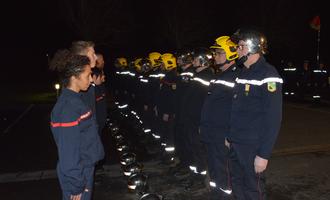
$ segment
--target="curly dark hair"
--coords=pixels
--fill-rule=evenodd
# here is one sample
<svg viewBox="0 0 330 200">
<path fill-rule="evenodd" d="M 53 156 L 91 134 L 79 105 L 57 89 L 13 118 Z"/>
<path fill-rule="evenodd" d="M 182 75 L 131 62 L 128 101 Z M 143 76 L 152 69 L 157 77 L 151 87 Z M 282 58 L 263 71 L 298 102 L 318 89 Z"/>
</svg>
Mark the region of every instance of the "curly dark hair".
<svg viewBox="0 0 330 200">
<path fill-rule="evenodd" d="M 67 59 L 70 55 L 71 54 L 69 50 L 65 49 L 60 49 L 59 51 L 58 49 L 50 61 L 49 68 L 52 71 L 60 71 L 58 70 L 64 68 Z"/>
<path fill-rule="evenodd" d="M 59 76 L 61 77 L 59 77 L 63 87 L 67 87 L 68 86 L 70 82 L 70 78 L 73 76 L 78 77 L 84 70 L 86 66 L 90 64 L 90 61 L 88 57 L 87 56 L 77 55 L 70 55 L 67 59 L 65 66 L 61 72 L 60 70 Z"/>
</svg>

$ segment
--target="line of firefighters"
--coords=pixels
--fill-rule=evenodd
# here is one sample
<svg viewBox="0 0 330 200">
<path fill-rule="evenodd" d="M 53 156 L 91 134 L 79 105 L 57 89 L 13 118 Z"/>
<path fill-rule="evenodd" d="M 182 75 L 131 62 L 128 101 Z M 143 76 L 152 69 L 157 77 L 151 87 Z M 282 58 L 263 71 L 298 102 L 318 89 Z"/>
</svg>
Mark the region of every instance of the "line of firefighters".
<svg viewBox="0 0 330 200">
<path fill-rule="evenodd" d="M 309 61 L 305 60 L 301 68 L 297 68 L 292 62 L 288 62 L 287 64 L 283 64 L 283 66 L 281 70 L 281 74 L 284 79 L 283 91 L 285 96 L 297 97 L 300 99 L 306 99 L 310 98 L 315 100 L 326 99 L 330 98 L 330 87 L 329 89 L 330 81 L 330 76 L 329 71 L 323 62 L 320 62 L 317 67 L 312 69 Z"/>
<path fill-rule="evenodd" d="M 236 199 L 260 199 L 264 198 L 263 171 L 266 167 L 280 127 L 282 107 L 282 80 L 273 66 L 267 63 L 262 55 L 266 52 L 266 42 L 264 36 L 253 32 L 242 33 L 236 43 L 230 36 L 222 36 L 216 39 L 214 45 L 209 48 L 198 48 L 193 51 L 185 50 L 174 54 L 168 53 L 150 52 L 146 58 L 139 58 L 129 63 L 125 57 L 117 58 L 115 63 L 116 73 L 112 82 L 113 92 L 118 108 L 127 113 L 132 112 L 137 113 L 141 116 L 145 129 L 151 129 L 154 137 L 160 140 L 163 147 L 162 161 L 166 164 L 172 163 L 176 156 L 181 162 L 171 170 L 176 178 L 189 173 L 189 178 L 180 181 L 189 187 L 194 187 L 198 184 L 205 183 L 207 173 L 210 179 L 209 183 L 211 190 L 210 199 L 232 199 L 232 191 Z M 238 51 L 247 53 L 243 56 L 239 56 Z M 234 167 L 229 171 L 229 161 Z M 236 189 L 231 187 L 236 183 Z"/>
</svg>

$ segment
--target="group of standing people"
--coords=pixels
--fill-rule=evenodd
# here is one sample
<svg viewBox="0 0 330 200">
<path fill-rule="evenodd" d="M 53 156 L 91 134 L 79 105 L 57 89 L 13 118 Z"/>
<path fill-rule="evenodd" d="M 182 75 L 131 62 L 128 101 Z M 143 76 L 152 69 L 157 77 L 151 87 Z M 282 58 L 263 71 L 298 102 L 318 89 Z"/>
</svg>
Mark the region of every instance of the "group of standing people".
<svg viewBox="0 0 330 200">
<path fill-rule="evenodd" d="M 62 191 L 62 200 L 88 200 L 92 198 L 95 168 L 100 161 L 104 159 L 104 150 L 101 138 L 101 134 L 106 121 L 107 113 L 106 91 L 104 85 L 105 78 L 103 70 L 104 66 L 104 60 L 102 54 L 95 54 L 94 42 L 84 41 L 77 41 L 72 43 L 70 48 L 57 51 L 50 63 L 50 69 L 57 72 L 62 87 L 61 94 L 58 98 L 51 113 L 51 130 L 57 146 L 58 152 L 57 174 Z"/>
<path fill-rule="evenodd" d="M 239 30 L 232 37 L 224 36 L 217 38 L 210 54 L 203 51 L 193 53 L 193 59 L 186 62 L 187 54 L 178 57 L 178 62 L 173 54 L 168 53 L 156 55 L 157 59 L 152 59 L 152 54 L 145 64 L 137 65 L 145 59 L 136 62 L 139 72 L 138 80 L 143 86 L 137 88 L 140 92 L 147 88 L 142 95 L 131 94 L 136 101 L 141 103 L 141 110 L 149 120 L 158 119 L 157 127 L 151 122 L 151 128 L 160 132 L 167 152 L 175 151 L 181 162 L 181 167 L 188 167 L 196 174 L 204 176 L 208 174 L 210 178 L 211 195 L 209 199 L 222 199 L 259 200 L 265 198 L 264 173 L 280 128 L 282 111 L 282 80 L 274 67 L 267 62 L 263 56 L 266 52 L 267 48 L 266 38 L 261 33 L 251 30 Z M 58 150 L 57 173 L 63 195 L 63 200 L 88 200 L 92 198 L 95 167 L 103 159 L 105 154 L 101 139 L 101 135 L 107 114 L 106 91 L 103 84 L 105 80 L 103 69 L 104 63 L 102 55 L 96 55 L 93 42 L 78 41 L 72 43 L 71 48 L 57 51 L 50 64 L 50 68 L 58 73 L 63 88 L 51 113 L 51 128 Z M 132 72 L 120 70 L 116 73 L 122 77 Z M 177 62 L 181 68 L 178 76 Z M 147 84 L 154 83 L 155 88 Z M 125 86 L 120 84 L 117 90 Z M 130 79 L 124 78 L 122 83 Z M 121 94 L 125 95 L 129 92 L 125 91 Z M 160 68 L 152 68 L 152 65 L 156 66 Z M 127 90 L 133 89 L 127 86 Z"/>
<path fill-rule="evenodd" d="M 193 183 L 202 182 L 209 174 L 211 191 L 210 199 L 223 199 L 258 200 L 265 199 L 264 174 L 280 129 L 282 114 L 282 87 L 283 81 L 274 67 L 266 61 L 267 41 L 264 35 L 257 31 L 240 29 L 232 36 L 222 36 L 216 39 L 215 44 L 209 49 L 202 48 L 189 52 L 181 52 L 177 54 L 152 52 L 147 57 L 148 62 L 143 58 L 134 60 L 131 70 L 126 58 L 118 58 L 116 64 L 118 68 L 116 73 L 117 77 L 114 82 L 118 83 L 115 93 L 120 105 L 132 106 L 142 113 L 154 133 L 159 133 L 165 154 L 168 153 L 170 162 L 173 158 L 173 151 L 180 161 L 173 172 L 184 172 L 187 168 L 195 175 L 189 180 Z"/>
</svg>

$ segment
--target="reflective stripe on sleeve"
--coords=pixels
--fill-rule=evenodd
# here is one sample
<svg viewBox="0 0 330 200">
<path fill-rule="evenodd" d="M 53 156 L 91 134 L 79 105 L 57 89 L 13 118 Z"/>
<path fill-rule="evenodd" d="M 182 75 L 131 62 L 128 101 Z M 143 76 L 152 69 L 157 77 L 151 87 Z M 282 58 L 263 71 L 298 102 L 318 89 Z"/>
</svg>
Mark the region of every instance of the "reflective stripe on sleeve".
<svg viewBox="0 0 330 200">
<path fill-rule="evenodd" d="M 236 83 L 241 84 L 247 84 L 260 86 L 266 83 L 273 82 L 279 83 L 283 83 L 283 79 L 276 77 L 268 77 L 270 78 L 266 78 L 262 80 L 252 80 L 242 79 L 236 78 Z"/>
<path fill-rule="evenodd" d="M 88 112 L 80 116 L 76 121 L 70 122 L 63 122 L 65 123 L 59 122 L 61 123 L 55 122 L 51 122 L 51 126 L 54 128 L 59 127 L 68 127 L 77 126 L 81 120 L 83 120 L 89 117 L 90 115 L 91 117 L 91 111 L 88 111 Z"/>
<path fill-rule="evenodd" d="M 193 80 L 194 80 L 201 83 L 202 84 L 206 86 L 209 86 L 210 84 L 211 83 L 207 81 L 197 77 L 193 78 Z"/>
<path fill-rule="evenodd" d="M 218 84 L 225 85 L 225 86 L 233 88 L 235 85 L 235 83 L 226 81 L 224 80 L 211 80 L 210 82 L 214 84 Z"/>
</svg>

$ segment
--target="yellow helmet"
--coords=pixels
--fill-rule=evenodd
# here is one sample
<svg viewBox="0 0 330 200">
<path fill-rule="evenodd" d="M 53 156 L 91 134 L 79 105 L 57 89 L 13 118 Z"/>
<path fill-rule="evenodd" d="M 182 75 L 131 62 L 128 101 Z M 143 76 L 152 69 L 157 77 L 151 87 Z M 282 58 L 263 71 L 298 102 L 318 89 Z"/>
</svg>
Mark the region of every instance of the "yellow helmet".
<svg viewBox="0 0 330 200">
<path fill-rule="evenodd" d="M 169 53 L 166 53 L 162 55 L 161 58 L 163 64 L 166 71 L 169 71 L 177 67 L 176 59 L 173 54 Z"/>
<path fill-rule="evenodd" d="M 155 67 L 159 67 L 161 64 L 161 54 L 158 52 L 151 52 L 150 54 L 149 52 L 148 58 L 151 62 L 151 66 L 154 68 Z"/>
<path fill-rule="evenodd" d="M 239 46 L 232 41 L 231 41 L 229 36 L 220 36 L 222 37 L 218 37 L 215 41 L 215 44 L 209 48 L 220 48 L 224 50 L 225 51 L 227 60 L 229 60 L 230 61 L 235 59 L 238 58 L 237 47 Z"/>
<path fill-rule="evenodd" d="M 140 72 L 142 69 L 142 65 L 141 64 L 142 58 L 137 58 L 137 60 L 136 58 L 134 62 L 134 66 L 136 70 L 136 71 Z"/>
<path fill-rule="evenodd" d="M 117 59 L 116 63 L 120 66 L 118 67 L 123 67 L 124 68 L 128 66 L 127 59 L 123 57 L 117 58 Z"/>
</svg>

